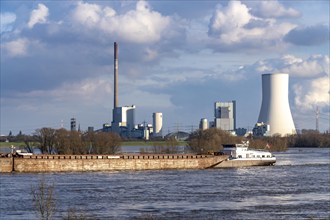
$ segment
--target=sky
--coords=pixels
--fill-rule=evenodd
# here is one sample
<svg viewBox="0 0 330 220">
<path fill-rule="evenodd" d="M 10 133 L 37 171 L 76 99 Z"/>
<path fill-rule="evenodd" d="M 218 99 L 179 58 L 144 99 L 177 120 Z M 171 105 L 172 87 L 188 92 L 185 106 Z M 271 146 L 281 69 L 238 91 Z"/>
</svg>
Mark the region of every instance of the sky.
<svg viewBox="0 0 330 220">
<path fill-rule="evenodd" d="M 42 127 L 70 128 L 70 118 L 75 117 L 82 130 L 87 130 L 89 125 L 98 130 L 105 123 L 110 123 L 112 119 L 113 97 L 113 42 L 119 43 L 119 106 L 136 105 L 136 123 L 152 122 L 152 112 L 162 112 L 164 133 L 178 130 L 188 130 L 196 129 L 201 118 L 206 118 L 210 121 L 214 120 L 214 102 L 236 100 L 237 110 L 237 127 L 252 129 L 257 121 L 261 105 L 261 75 L 265 73 L 289 73 L 289 102 L 296 129 L 316 129 L 316 111 L 319 110 L 319 131 L 329 130 L 329 18 L 330 11 L 329 0 L 279 1 L 196 1 L 183 0 L 177 1 L 12 1 L 1 0 L 1 6 L 1 127 L 0 134 L 7 135 L 11 130 L 14 135 L 21 131 L 27 135 Z"/>
</svg>

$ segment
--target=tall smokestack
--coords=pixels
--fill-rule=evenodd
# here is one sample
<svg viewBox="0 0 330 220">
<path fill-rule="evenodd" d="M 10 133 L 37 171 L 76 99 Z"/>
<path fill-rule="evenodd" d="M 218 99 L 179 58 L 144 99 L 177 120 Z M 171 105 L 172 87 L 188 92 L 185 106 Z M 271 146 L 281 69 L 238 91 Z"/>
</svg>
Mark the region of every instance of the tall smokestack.
<svg viewBox="0 0 330 220">
<path fill-rule="evenodd" d="M 114 43 L 114 108 L 117 108 L 118 106 L 118 45 L 115 41 Z"/>
</svg>

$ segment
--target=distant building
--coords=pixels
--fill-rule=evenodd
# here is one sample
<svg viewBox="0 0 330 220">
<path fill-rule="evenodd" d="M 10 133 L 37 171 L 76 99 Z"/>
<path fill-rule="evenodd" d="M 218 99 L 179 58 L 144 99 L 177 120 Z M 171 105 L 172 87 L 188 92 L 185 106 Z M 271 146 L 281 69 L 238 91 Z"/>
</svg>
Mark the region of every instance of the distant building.
<svg viewBox="0 0 330 220">
<path fill-rule="evenodd" d="M 253 132 L 253 136 L 259 137 L 264 136 L 269 136 L 270 134 L 270 125 L 269 125 L 262 123 L 256 123 L 255 126 L 252 131 Z"/>
<path fill-rule="evenodd" d="M 236 101 L 233 101 L 229 102 L 215 102 L 214 106 L 215 120 L 214 119 L 215 127 L 218 128 L 219 128 L 226 131 L 235 131 L 236 129 Z"/>
<path fill-rule="evenodd" d="M 135 124 L 135 106 L 133 105 L 131 106 L 117 107 L 113 109 L 113 113 L 112 130 L 114 132 L 120 133 L 120 127 L 125 127 L 129 130 L 131 130 L 134 128 Z"/>
<path fill-rule="evenodd" d="M 208 120 L 206 118 L 202 118 L 199 125 L 199 129 L 204 130 L 208 129 Z"/>
<path fill-rule="evenodd" d="M 71 118 L 70 125 L 70 130 L 72 131 L 76 131 L 77 130 L 76 127 L 76 118 Z"/>
</svg>

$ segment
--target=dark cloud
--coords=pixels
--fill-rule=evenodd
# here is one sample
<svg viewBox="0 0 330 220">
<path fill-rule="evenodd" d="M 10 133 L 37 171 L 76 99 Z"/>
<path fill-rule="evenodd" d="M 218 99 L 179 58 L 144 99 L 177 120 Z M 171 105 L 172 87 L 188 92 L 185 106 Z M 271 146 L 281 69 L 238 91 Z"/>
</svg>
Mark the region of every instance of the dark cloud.
<svg viewBox="0 0 330 220">
<path fill-rule="evenodd" d="M 248 29 L 259 28 L 265 28 L 270 25 L 270 21 L 268 20 L 255 19 L 251 19 L 248 24 L 244 25 L 244 28 Z"/>
<path fill-rule="evenodd" d="M 318 45 L 329 42 L 329 27 L 324 25 L 313 25 L 315 26 L 302 27 L 304 28 L 299 27 L 292 30 L 283 38 L 287 42 L 297 45 L 305 46 Z"/>
</svg>

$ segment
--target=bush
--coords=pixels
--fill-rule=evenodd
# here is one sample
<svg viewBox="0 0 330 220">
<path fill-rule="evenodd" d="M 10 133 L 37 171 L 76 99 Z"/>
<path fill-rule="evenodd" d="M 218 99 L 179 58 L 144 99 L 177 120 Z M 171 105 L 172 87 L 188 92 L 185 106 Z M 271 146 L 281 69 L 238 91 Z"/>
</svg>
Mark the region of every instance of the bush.
<svg viewBox="0 0 330 220">
<path fill-rule="evenodd" d="M 198 130 L 192 133 L 189 138 L 188 141 L 187 146 L 192 152 L 200 154 L 205 154 L 211 152 L 217 152 L 223 149 L 223 144 L 232 144 L 239 143 L 243 140 L 239 137 L 237 137 L 232 135 L 228 132 L 220 129 L 214 128 L 210 128 L 212 129 L 202 130 Z"/>
</svg>

